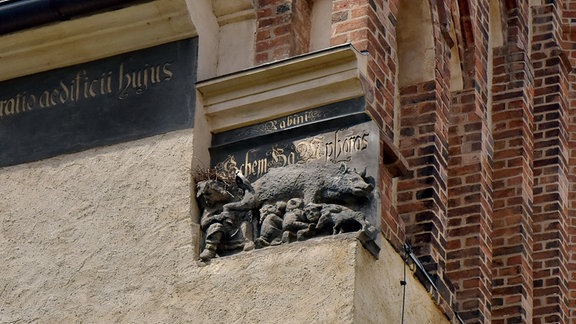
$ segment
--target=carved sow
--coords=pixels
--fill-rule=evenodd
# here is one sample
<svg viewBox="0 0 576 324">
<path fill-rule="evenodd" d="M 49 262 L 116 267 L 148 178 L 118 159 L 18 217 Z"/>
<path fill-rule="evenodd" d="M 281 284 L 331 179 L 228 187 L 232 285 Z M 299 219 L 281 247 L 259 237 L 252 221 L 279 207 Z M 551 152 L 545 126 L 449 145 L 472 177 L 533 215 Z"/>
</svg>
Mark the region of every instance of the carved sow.
<svg viewBox="0 0 576 324">
<path fill-rule="evenodd" d="M 264 204 L 273 204 L 279 201 L 287 201 L 294 198 L 301 198 L 306 203 L 332 203 L 346 205 L 355 204 L 369 197 L 373 189 L 373 185 L 369 183 L 357 171 L 348 169 L 344 164 L 337 165 L 333 164 L 298 164 L 285 167 L 272 169 L 266 174 L 252 184 L 254 192 L 247 191 L 241 201 L 226 204 L 223 209 L 230 210 L 247 210 L 258 209 Z"/>
</svg>

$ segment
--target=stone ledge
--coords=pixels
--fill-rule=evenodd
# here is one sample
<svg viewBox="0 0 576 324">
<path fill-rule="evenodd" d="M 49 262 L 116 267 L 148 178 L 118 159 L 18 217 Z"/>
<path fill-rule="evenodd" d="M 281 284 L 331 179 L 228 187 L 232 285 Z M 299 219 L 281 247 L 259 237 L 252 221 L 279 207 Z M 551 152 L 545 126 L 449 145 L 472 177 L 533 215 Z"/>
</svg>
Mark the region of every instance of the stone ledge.
<svg viewBox="0 0 576 324">
<path fill-rule="evenodd" d="M 236 0 L 232 1 L 228 0 L 212 0 L 212 8 L 220 26 L 244 20 L 256 18 L 256 13 L 253 1 L 247 0 Z"/>
<path fill-rule="evenodd" d="M 221 77 L 197 83 L 197 89 L 203 96 L 205 112 L 212 132 L 216 133 L 249 125 L 347 99 L 363 96 L 360 74 L 363 68 L 363 56 L 348 45 L 295 57 L 284 61 L 267 64 Z"/>
<path fill-rule="evenodd" d="M 110 56 L 195 36 L 197 32 L 190 18 L 186 4 L 184 0 L 158 0 L 118 10 L 53 24 L 7 35 L 0 37 L 0 81 L 7 80 L 22 76 L 95 60 Z"/>
</svg>

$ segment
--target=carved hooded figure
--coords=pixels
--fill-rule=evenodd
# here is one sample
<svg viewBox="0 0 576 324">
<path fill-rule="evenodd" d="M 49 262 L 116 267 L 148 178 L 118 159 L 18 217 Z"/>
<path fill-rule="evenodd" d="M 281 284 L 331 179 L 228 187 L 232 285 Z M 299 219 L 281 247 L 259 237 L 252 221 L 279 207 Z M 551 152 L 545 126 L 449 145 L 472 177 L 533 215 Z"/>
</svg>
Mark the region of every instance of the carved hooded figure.
<svg viewBox="0 0 576 324">
<path fill-rule="evenodd" d="M 237 196 L 229 192 L 223 182 L 216 180 L 201 181 L 197 185 L 197 198 L 203 210 L 200 223 L 202 231 L 205 233 L 205 245 L 204 249 L 200 255 L 201 260 L 206 261 L 213 258 L 218 254 L 225 253 L 229 251 L 238 249 L 247 250 L 254 249 L 252 224 L 249 216 L 250 212 L 238 212 L 224 211 L 223 206 L 227 203 L 237 200 Z"/>
</svg>

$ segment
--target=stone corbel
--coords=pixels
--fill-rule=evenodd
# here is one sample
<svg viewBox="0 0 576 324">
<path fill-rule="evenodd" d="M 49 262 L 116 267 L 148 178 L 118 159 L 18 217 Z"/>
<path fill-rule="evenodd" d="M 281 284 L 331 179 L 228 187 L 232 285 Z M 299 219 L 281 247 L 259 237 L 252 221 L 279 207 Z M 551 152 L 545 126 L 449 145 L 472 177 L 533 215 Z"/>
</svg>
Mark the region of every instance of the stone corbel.
<svg viewBox="0 0 576 324">
<path fill-rule="evenodd" d="M 382 151 L 383 163 L 390 174 L 393 178 L 402 176 L 407 174 L 409 169 L 408 163 L 401 153 L 398 147 L 386 136 L 382 136 L 383 145 L 382 146 Z"/>
<path fill-rule="evenodd" d="M 236 0 L 232 1 L 228 0 L 213 0 L 212 5 L 214 13 L 220 26 L 244 20 L 256 18 L 255 6 L 251 0 Z"/>
<path fill-rule="evenodd" d="M 217 133 L 254 124 L 275 118 L 292 114 L 332 103 L 363 96 L 363 91 L 359 75 L 358 53 L 350 46 L 342 46 L 264 65 L 200 82 L 197 85 L 197 90 L 202 94 L 205 112 L 212 133 Z"/>
</svg>

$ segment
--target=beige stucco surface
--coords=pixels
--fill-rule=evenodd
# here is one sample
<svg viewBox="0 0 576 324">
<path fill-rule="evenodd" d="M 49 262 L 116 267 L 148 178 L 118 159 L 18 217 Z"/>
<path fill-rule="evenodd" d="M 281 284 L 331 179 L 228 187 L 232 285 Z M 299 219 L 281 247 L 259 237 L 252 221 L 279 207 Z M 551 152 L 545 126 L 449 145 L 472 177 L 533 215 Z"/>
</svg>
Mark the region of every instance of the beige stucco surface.
<svg viewBox="0 0 576 324">
<path fill-rule="evenodd" d="M 63 323 L 84 322 L 129 322 L 134 321 L 163 322 L 180 317 L 182 312 L 174 307 L 171 300 L 177 297 L 177 288 L 186 270 L 192 266 L 195 242 L 190 217 L 190 169 L 192 154 L 192 130 L 184 130 L 128 143 L 62 156 L 38 162 L 0 169 L 0 288 L 0 323 L 15 322 Z"/>
<path fill-rule="evenodd" d="M 186 130 L 123 144 L 58 157 L 34 163 L 0 169 L 0 272 L 0 322 L 77 323 L 143 322 L 152 323 L 400 323 L 402 260 L 385 241 L 378 261 L 366 251 L 352 234 L 320 238 L 247 252 L 213 260 L 207 264 L 196 261 L 196 226 L 191 222 L 190 175 L 192 133 Z M 405 323 L 440 323 L 447 322 L 423 287 L 409 272 Z"/>
<path fill-rule="evenodd" d="M 197 323 L 401 323 L 402 289 L 400 283 L 403 277 L 403 261 L 386 241 L 377 261 L 355 238 L 354 233 L 333 237 L 326 237 L 259 250 L 214 260 L 207 265 L 190 269 L 188 275 L 190 282 L 181 289 L 188 290 L 181 295 L 189 302 L 191 320 Z M 408 270 L 407 281 L 407 298 L 405 316 L 405 323 L 449 323 L 419 281 Z"/>
<path fill-rule="evenodd" d="M 404 263 L 401 256 L 394 250 L 388 242 L 383 242 L 378 261 L 374 259 L 371 254 L 359 245 L 356 252 L 355 293 L 354 299 L 355 319 L 354 323 L 402 323 L 402 311 L 403 289 L 400 282 L 404 277 Z M 404 309 L 404 323 L 432 324 L 451 323 L 432 300 L 430 295 L 412 272 L 413 266 L 408 266 L 406 270 L 406 295 Z"/>
<path fill-rule="evenodd" d="M 329 238 L 322 240 L 313 240 L 303 243 L 296 243 L 263 249 L 219 259 L 214 259 L 207 265 L 189 271 L 188 293 L 184 295 L 191 309 L 195 310 L 191 318 L 198 323 L 349 323 L 354 320 L 352 303 L 354 282 L 351 270 L 354 266 L 355 258 L 355 240 L 333 240 Z"/>
</svg>

